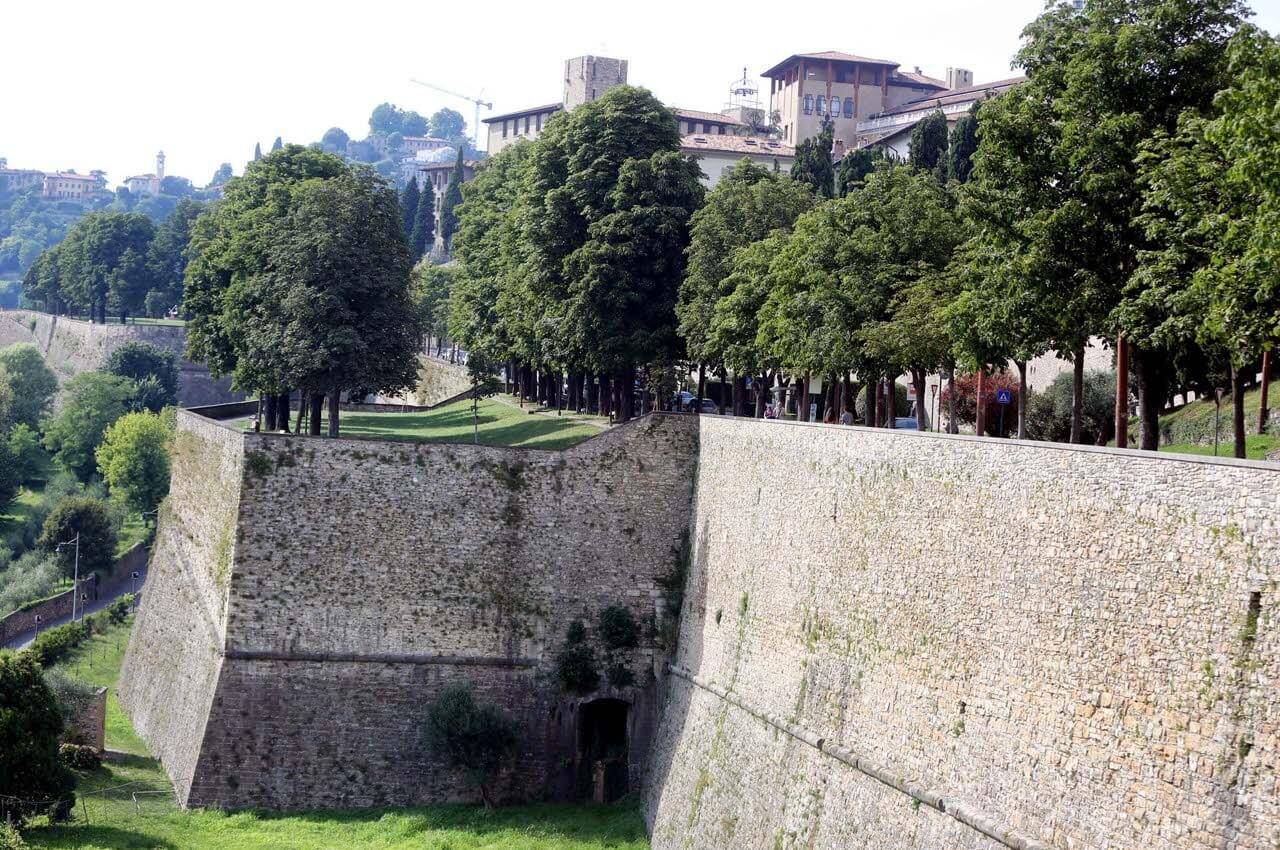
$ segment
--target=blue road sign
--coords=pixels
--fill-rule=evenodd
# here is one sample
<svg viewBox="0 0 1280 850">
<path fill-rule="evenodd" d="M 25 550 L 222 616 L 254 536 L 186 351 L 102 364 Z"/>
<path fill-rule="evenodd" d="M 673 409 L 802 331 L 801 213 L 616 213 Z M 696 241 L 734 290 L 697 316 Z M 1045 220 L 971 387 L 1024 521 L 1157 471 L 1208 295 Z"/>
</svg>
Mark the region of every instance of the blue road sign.
<svg viewBox="0 0 1280 850">
<path fill-rule="evenodd" d="M 1013 399 L 1012 392 L 1006 389 L 997 390 L 996 397 L 996 402 L 1001 405 L 1007 405 L 1011 404 Z"/>
</svg>

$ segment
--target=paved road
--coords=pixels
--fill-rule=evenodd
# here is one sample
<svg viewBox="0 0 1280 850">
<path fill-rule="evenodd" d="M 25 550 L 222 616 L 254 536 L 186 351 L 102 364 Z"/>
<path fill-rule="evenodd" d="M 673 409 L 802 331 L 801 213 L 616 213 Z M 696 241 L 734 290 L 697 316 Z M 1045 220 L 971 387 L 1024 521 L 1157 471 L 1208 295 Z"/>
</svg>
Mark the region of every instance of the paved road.
<svg viewBox="0 0 1280 850">
<path fill-rule="evenodd" d="M 84 609 L 77 611 L 77 620 L 88 614 L 95 613 L 109 606 L 115 599 L 132 591 L 131 583 L 127 582 L 110 594 L 104 594 L 97 600 L 90 600 Z M 36 631 L 32 630 L 14 636 L 7 641 L 3 648 L 18 649 L 26 648 L 36 637 Z M 67 615 L 50 622 L 42 623 L 40 627 L 41 631 L 70 622 L 71 616 Z M 144 567 L 139 570 L 139 578 L 135 584 L 140 592 L 148 570 Z"/>
</svg>

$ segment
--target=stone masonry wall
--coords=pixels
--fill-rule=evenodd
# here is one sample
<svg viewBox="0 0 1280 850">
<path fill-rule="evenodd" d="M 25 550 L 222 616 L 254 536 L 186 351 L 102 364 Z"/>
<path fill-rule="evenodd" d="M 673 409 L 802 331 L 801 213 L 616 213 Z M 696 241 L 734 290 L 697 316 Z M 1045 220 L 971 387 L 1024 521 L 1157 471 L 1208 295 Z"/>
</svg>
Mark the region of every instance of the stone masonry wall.
<svg viewBox="0 0 1280 850">
<path fill-rule="evenodd" d="M 186 411 L 180 411 L 173 451 L 170 495 L 161 513 L 142 598 L 122 668 L 117 695 L 126 714 L 173 780 L 180 801 L 185 801 L 195 769 L 200 743 L 222 665 L 227 600 L 239 518 L 243 437 L 230 429 Z"/>
<path fill-rule="evenodd" d="M 470 391 L 471 385 L 466 368 L 431 355 L 422 355 L 419 359 L 420 363 L 418 384 L 414 390 L 405 394 L 405 402 L 420 406 L 433 406 L 457 397 Z"/>
<path fill-rule="evenodd" d="M 560 452 L 239 433 L 185 411 L 179 418 L 178 455 L 196 458 L 193 440 L 227 453 L 202 461 L 203 471 L 175 465 L 173 511 L 161 521 L 165 550 L 157 550 L 122 679 L 132 681 L 121 701 L 149 744 L 157 745 L 186 805 L 264 806 L 285 809 L 424 803 L 474 797 L 463 778 L 439 765 L 423 735 L 427 706 L 445 685 L 462 681 L 509 712 L 521 726 L 519 758 L 496 792 L 502 797 L 571 795 L 577 772 L 574 714 L 585 701 L 605 696 L 629 703 L 632 783 L 639 783 L 656 715 L 657 678 L 669 660 L 660 643 L 667 611 L 662 580 L 676 571 L 689 510 L 696 441 L 694 420 L 679 416 L 651 416 Z M 580 618 L 592 632 L 601 609 L 624 604 L 642 626 L 641 645 L 625 657 L 636 684 L 582 695 L 564 695 L 552 669 L 571 622 Z M 241 475 L 223 492 L 208 468 L 221 466 Z M 199 488 L 208 507 L 194 506 L 186 496 Z M 200 630 L 190 629 L 190 607 L 201 611 Z M 167 651 L 174 659 L 154 671 L 150 664 Z M 176 687 L 199 694 L 197 698 L 177 698 Z"/>
<path fill-rule="evenodd" d="M 97 324 L 31 311 L 4 311 L 0 318 L 0 347 L 22 342 L 29 342 L 38 345 L 61 383 L 82 371 L 100 369 L 116 348 L 128 341 L 140 341 L 170 350 L 182 358 L 185 342 L 185 330 L 182 326 L 164 325 L 127 325 Z M 184 406 L 219 403 L 243 397 L 231 391 L 229 378 L 213 379 L 204 365 L 180 360 L 179 402 Z"/>
<path fill-rule="evenodd" d="M 692 558 L 676 654 L 644 801 L 655 848 L 1071 848 L 1075 850 L 1262 850 L 1280 843 L 1280 630 L 1275 611 L 1280 550 L 1280 470 L 1260 464 L 886 431 L 703 417 L 691 534 Z"/>
</svg>

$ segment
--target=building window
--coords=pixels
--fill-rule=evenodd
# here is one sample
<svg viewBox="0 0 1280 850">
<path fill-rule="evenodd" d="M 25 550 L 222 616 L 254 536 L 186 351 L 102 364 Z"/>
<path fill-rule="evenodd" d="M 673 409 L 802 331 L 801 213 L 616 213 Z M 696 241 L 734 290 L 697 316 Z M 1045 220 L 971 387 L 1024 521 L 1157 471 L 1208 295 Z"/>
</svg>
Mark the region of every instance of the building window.
<svg viewBox="0 0 1280 850">
<path fill-rule="evenodd" d="M 530 117 L 526 116 L 524 120 L 524 132 L 527 136 L 530 130 Z"/>
<path fill-rule="evenodd" d="M 854 102 L 852 97 L 844 97 L 844 103 L 843 110 L 845 118 L 852 118 L 854 115 Z"/>
<path fill-rule="evenodd" d="M 508 135 L 508 126 L 509 122 L 504 119 L 502 127 L 502 137 L 505 139 Z"/>
<path fill-rule="evenodd" d="M 827 101 L 825 95 L 819 95 L 817 98 L 817 103 L 816 110 L 818 115 L 825 115 L 827 112 Z"/>
<path fill-rule="evenodd" d="M 543 114 L 539 113 L 536 117 L 536 130 L 540 132 L 542 128 Z"/>
<path fill-rule="evenodd" d="M 804 103 L 803 110 L 805 114 L 812 114 L 814 105 L 812 95 L 804 95 Z"/>
</svg>

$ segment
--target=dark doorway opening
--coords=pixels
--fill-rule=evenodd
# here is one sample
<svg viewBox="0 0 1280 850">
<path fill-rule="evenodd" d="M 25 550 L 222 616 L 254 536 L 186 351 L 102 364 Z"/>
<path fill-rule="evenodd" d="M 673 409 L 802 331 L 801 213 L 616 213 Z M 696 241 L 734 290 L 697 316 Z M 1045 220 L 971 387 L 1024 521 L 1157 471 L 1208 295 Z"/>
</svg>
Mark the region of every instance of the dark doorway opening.
<svg viewBox="0 0 1280 850">
<path fill-rule="evenodd" d="M 629 706 L 624 700 L 600 699 L 582 705 L 578 718 L 578 763 L 579 767 L 578 790 L 579 797 L 599 803 L 609 803 L 625 795 L 628 790 L 628 741 L 627 726 Z"/>
</svg>

